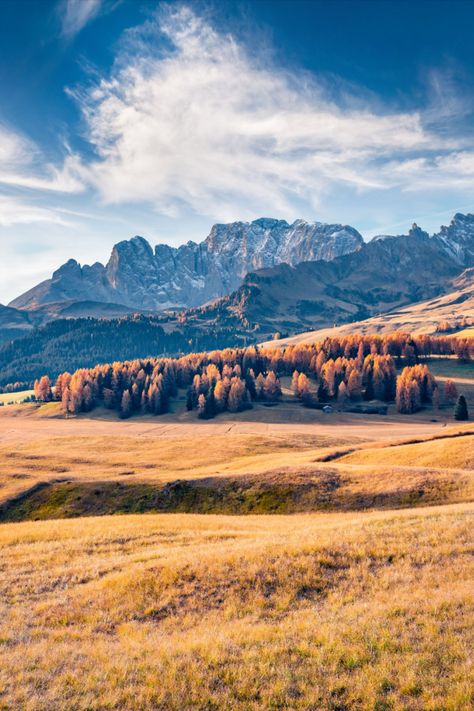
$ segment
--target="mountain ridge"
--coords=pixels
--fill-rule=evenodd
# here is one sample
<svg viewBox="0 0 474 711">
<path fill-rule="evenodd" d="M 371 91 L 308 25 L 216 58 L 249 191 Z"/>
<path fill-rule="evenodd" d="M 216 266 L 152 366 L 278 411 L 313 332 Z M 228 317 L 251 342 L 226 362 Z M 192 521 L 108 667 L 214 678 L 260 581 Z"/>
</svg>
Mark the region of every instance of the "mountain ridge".
<svg viewBox="0 0 474 711">
<path fill-rule="evenodd" d="M 338 224 L 328 225 L 319 222 L 309 223 L 303 220 L 297 220 L 291 224 L 271 218 L 261 218 L 252 222 L 238 222 L 214 225 L 206 239 L 199 243 L 191 241 L 178 247 L 160 244 L 153 249 L 143 237 L 137 236 L 114 245 L 110 258 L 105 266 L 98 262 L 82 266 L 74 259 L 69 260 L 55 271 L 50 279 L 39 284 L 13 300 L 10 307 L 26 310 L 33 310 L 51 302 L 66 301 L 89 301 L 122 304 L 126 307 L 141 310 L 158 311 L 169 308 L 184 308 L 196 306 L 234 291 L 241 283 L 248 272 L 286 262 L 293 264 L 309 260 L 330 259 L 358 249 L 363 245 L 363 238 L 353 227 Z"/>
<path fill-rule="evenodd" d="M 474 267 L 474 215 L 462 215 L 458 213 L 448 226 L 431 236 L 414 224 L 408 234 L 395 236 L 378 236 L 354 250 L 338 256 L 331 260 L 305 261 L 292 265 L 282 263 L 248 273 L 234 291 L 196 307 L 161 311 L 158 316 L 168 332 L 180 329 L 183 324 L 188 325 L 194 338 L 219 329 L 228 336 L 234 332 L 237 341 L 263 341 L 277 333 L 290 334 L 331 327 L 335 324 L 358 322 L 428 299 L 434 299 L 457 288 L 455 282 L 464 270 Z M 86 299 L 66 299 L 59 285 L 55 293 L 56 300 L 28 309 L 0 308 L 0 343 L 11 340 L 51 321 L 59 319 L 91 317 L 97 319 L 113 319 L 139 312 L 152 315 L 153 310 L 135 309 L 116 302 L 103 302 Z M 101 274 L 100 266 L 80 267 L 73 259 L 55 273 L 72 273 L 71 279 L 81 280 L 83 274 Z M 117 254 L 129 248 L 154 253 L 140 238 L 116 244 Z M 224 232 L 217 226 L 211 238 L 221 242 L 220 249 L 234 250 L 236 243 L 225 245 Z M 234 230 L 238 228 L 247 223 L 233 223 Z M 268 228 L 268 221 L 264 220 L 263 228 Z M 278 226 L 283 221 L 270 221 Z M 48 284 L 39 286 L 48 291 Z M 300 239 L 299 246 L 304 245 L 304 239 Z M 158 246 L 161 251 L 171 249 Z M 142 280 L 146 287 L 146 274 Z M 467 292 L 472 287 L 468 281 Z"/>
<path fill-rule="evenodd" d="M 463 236 L 461 249 L 447 249 L 444 242 L 438 235 L 430 236 L 414 224 L 407 235 L 392 236 L 372 240 L 355 252 L 338 257 L 331 261 L 303 262 L 293 267 L 285 264 L 248 274 L 243 283 L 233 294 L 197 309 L 188 310 L 183 317 L 194 322 L 214 321 L 221 326 L 230 324 L 270 336 L 275 331 L 293 332 L 316 329 L 339 323 L 364 320 L 380 312 L 384 312 L 445 293 L 464 269 L 474 266 L 474 214 L 469 218 L 470 234 Z"/>
</svg>

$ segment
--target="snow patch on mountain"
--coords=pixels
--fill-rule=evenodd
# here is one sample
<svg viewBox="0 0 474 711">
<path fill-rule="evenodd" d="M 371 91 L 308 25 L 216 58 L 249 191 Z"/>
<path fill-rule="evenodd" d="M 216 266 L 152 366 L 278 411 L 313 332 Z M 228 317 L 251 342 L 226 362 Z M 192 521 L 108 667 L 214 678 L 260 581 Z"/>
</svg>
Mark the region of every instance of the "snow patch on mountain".
<svg viewBox="0 0 474 711">
<path fill-rule="evenodd" d="M 91 299 L 97 301 L 120 303 L 137 309 L 158 310 L 173 307 L 199 306 L 207 301 L 227 294 L 239 287 L 247 273 L 283 263 L 294 265 L 303 261 L 330 260 L 358 249 L 364 244 L 361 235 L 352 227 L 297 220 L 292 224 L 272 218 L 261 218 L 252 222 L 238 222 L 214 225 L 208 237 L 201 243 L 189 242 L 176 248 L 165 244 L 158 244 L 154 250 L 143 237 L 138 236 L 115 245 L 108 263 L 82 267 L 74 260 L 70 260 L 56 271 L 50 279 L 11 302 L 17 308 L 32 308 L 55 301 Z"/>
</svg>

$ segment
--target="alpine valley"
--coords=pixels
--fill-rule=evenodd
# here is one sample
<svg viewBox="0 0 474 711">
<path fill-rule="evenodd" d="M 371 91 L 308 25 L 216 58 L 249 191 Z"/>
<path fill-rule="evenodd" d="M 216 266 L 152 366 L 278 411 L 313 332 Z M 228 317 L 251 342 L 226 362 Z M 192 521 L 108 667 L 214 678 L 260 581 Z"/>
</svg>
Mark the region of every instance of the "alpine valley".
<svg viewBox="0 0 474 711">
<path fill-rule="evenodd" d="M 76 368 L 112 359 L 178 354 L 190 351 L 260 342 L 279 336 L 287 337 L 301 332 L 353 323 L 361 331 L 365 320 L 427 302 L 432 303 L 428 330 L 436 328 L 436 299 L 444 296 L 444 309 L 439 318 L 472 318 L 472 294 L 474 290 L 474 214 L 456 214 L 450 224 L 431 236 L 414 224 L 408 234 L 396 236 L 380 235 L 365 243 L 359 232 L 351 226 L 298 220 L 291 225 L 282 220 L 262 218 L 250 223 L 215 224 L 203 243 L 190 242 L 177 248 L 159 244 L 154 250 L 142 236 L 116 244 L 106 265 L 80 266 L 73 258 L 53 273 L 52 277 L 14 299 L 8 306 L 0 306 L 0 387 L 19 379 L 19 371 L 27 384 L 46 369 L 53 376 L 62 370 L 66 356 Z"/>
</svg>

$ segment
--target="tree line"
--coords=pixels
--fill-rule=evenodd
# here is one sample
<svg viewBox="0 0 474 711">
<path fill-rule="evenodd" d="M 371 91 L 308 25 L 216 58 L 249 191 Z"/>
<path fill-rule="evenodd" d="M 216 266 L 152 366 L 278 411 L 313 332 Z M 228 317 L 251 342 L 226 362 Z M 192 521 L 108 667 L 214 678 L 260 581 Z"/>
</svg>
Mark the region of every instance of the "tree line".
<svg viewBox="0 0 474 711">
<path fill-rule="evenodd" d="M 74 371 L 79 368 L 90 367 L 100 362 L 123 361 L 159 354 L 163 356 L 175 356 L 192 351 L 208 350 L 228 345 L 236 346 L 245 342 L 230 329 L 219 328 L 208 332 L 201 332 L 191 324 L 181 324 L 169 330 L 165 328 L 167 320 L 165 316 L 155 316 L 134 315 L 116 319 L 78 318 L 53 321 L 21 337 L 0 345 L 0 388 L 6 388 L 8 392 L 32 388 L 35 380 L 46 374 L 53 380 L 61 373 L 67 370 Z"/>
<path fill-rule="evenodd" d="M 188 410 L 196 411 L 199 417 L 206 419 L 225 411 L 237 412 L 252 406 L 256 401 L 277 402 L 281 396 L 281 376 L 291 376 L 294 395 L 309 407 L 325 403 L 376 399 L 388 402 L 395 400 L 399 411 L 405 413 L 414 412 L 426 403 L 439 402 L 439 387 L 427 366 L 419 362 L 420 357 L 436 355 L 456 355 L 462 360 L 471 359 L 473 344 L 469 339 L 459 342 L 454 338 L 394 333 L 384 336 L 351 335 L 326 339 L 317 343 L 291 345 L 284 348 L 260 347 L 234 348 L 189 354 L 178 358 L 150 358 L 116 362 L 60 374 L 53 388 L 47 375 L 35 382 L 35 394 L 39 401 L 57 400 L 61 402 L 65 412 L 76 414 L 101 406 L 117 411 L 124 419 L 135 413 L 159 415 L 169 410 L 171 400 L 182 390 L 186 391 L 186 403 Z M 397 367 L 405 367 L 397 377 Z"/>
</svg>

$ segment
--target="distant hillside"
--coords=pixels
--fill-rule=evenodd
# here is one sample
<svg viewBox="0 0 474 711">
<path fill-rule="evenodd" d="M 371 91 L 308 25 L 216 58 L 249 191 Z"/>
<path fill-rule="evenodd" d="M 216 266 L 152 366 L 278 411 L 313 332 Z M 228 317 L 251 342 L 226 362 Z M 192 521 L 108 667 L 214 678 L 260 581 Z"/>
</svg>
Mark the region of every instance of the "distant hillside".
<svg viewBox="0 0 474 711">
<path fill-rule="evenodd" d="M 0 344 L 6 341 L 12 340 L 25 334 L 33 329 L 33 326 L 27 313 L 8 307 L 6 307 L 0 304 Z"/>
<path fill-rule="evenodd" d="M 434 298 L 412 304 L 408 306 L 361 321 L 357 321 L 334 327 L 329 327 L 297 334 L 275 342 L 282 345 L 316 341 L 328 337 L 346 335 L 352 333 L 372 334 L 399 331 L 409 332 L 413 334 L 436 334 L 441 323 L 446 322 L 456 331 L 456 323 L 461 324 L 463 319 L 474 324 L 474 269 L 470 268 L 452 282 L 452 290 L 445 294 Z"/>
<path fill-rule="evenodd" d="M 302 263 L 294 267 L 283 265 L 249 274 L 242 285 L 236 292 L 205 307 L 185 312 L 186 322 L 205 327 L 212 323 L 270 337 L 277 332 L 291 334 L 305 329 L 310 330 L 367 319 L 374 315 L 427 299 L 432 299 L 452 290 L 454 281 L 460 274 L 459 262 L 435 239 L 414 225 L 408 235 L 375 239 L 356 252 L 342 256 L 330 262 L 319 261 Z M 467 262 L 474 259 L 469 253 L 466 257 Z"/>
<path fill-rule="evenodd" d="M 150 356 L 175 356 L 185 353 L 241 344 L 245 342 L 232 332 L 219 329 L 198 333 L 185 326 L 178 327 L 174 323 L 170 329 L 165 319 L 140 316 L 113 320 L 84 318 L 72 319 L 61 319 L 34 330 L 29 334 L 12 342 L 0 346 L 0 387 L 17 382 L 29 384 L 45 373 L 53 377 L 66 370 L 73 370 L 83 367 L 90 367 L 103 362 Z"/>
</svg>

